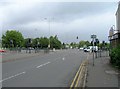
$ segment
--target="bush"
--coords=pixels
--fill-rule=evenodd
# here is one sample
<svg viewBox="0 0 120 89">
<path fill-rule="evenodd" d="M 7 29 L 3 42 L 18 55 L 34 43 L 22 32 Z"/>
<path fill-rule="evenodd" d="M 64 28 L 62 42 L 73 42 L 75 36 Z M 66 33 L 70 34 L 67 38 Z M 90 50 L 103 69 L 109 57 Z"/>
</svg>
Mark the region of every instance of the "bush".
<svg viewBox="0 0 120 89">
<path fill-rule="evenodd" d="M 114 65 L 115 66 L 117 66 L 120 70 L 120 45 L 117 47 L 112 49 L 110 53 L 110 63 Z"/>
</svg>

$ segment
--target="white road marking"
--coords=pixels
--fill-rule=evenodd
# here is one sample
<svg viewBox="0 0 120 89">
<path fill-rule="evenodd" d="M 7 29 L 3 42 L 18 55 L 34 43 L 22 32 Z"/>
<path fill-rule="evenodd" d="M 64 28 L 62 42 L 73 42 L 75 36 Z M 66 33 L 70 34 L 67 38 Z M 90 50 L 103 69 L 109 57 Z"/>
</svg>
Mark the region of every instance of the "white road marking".
<svg viewBox="0 0 120 89">
<path fill-rule="evenodd" d="M 37 66 L 36 68 L 42 67 L 44 65 L 39 65 L 41 66 Z"/>
<path fill-rule="evenodd" d="M 50 63 L 51 62 L 48 62 L 44 64 L 42 65 L 46 65 Z"/>
<path fill-rule="evenodd" d="M 0 83 L 6 80 L 10 79 L 14 77 L 16 77 L 22 74 L 25 74 L 27 72 L 23 72 L 19 73 L 13 76 L 11 76 L 2 80 L 0 80 Z"/>
<path fill-rule="evenodd" d="M 63 60 L 65 60 L 64 56 L 62 59 Z"/>
<path fill-rule="evenodd" d="M 36 67 L 37 68 L 39 68 L 48 64 L 52 62 L 48 62 L 43 64 L 42 64 Z"/>
</svg>

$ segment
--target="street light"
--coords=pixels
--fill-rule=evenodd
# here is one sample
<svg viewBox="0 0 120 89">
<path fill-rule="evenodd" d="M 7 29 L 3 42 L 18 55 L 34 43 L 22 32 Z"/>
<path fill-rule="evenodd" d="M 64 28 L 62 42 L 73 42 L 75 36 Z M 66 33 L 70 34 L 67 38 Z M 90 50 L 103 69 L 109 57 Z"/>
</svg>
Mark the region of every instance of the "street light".
<svg viewBox="0 0 120 89">
<path fill-rule="evenodd" d="M 51 47 L 50 42 L 50 30 L 51 20 L 55 18 L 43 18 L 48 21 L 48 25 L 49 33 L 49 41 L 48 48 L 50 48 Z"/>
<path fill-rule="evenodd" d="M 50 48 L 50 18 L 43 18 L 48 21 L 48 25 L 49 33 L 49 41 L 48 48 Z"/>
</svg>

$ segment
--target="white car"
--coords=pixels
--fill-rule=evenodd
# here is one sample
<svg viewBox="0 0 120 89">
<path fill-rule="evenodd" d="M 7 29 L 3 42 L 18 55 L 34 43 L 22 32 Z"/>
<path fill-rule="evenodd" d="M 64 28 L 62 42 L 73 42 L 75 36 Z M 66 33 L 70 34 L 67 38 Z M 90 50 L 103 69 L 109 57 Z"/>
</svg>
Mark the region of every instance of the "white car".
<svg viewBox="0 0 120 89">
<path fill-rule="evenodd" d="M 90 47 L 86 47 L 85 49 L 84 47 L 84 52 L 90 52 L 91 51 Z"/>
<path fill-rule="evenodd" d="M 85 49 L 81 47 L 82 48 L 78 48 L 81 50 Z"/>
</svg>

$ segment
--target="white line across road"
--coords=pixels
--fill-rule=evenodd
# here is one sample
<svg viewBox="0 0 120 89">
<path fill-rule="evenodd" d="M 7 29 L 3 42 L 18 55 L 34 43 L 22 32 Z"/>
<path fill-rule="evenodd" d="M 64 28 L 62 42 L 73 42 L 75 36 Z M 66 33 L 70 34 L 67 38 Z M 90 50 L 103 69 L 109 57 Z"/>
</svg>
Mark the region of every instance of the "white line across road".
<svg viewBox="0 0 120 89">
<path fill-rule="evenodd" d="M 4 81 L 15 77 L 26 73 L 27 72 L 22 72 L 20 73 L 19 73 L 13 76 L 11 76 L 2 80 L 0 80 L 0 83 Z"/>
<path fill-rule="evenodd" d="M 39 68 L 48 64 L 52 62 L 48 62 L 43 64 L 42 64 L 36 67 L 37 68 Z"/>
</svg>

